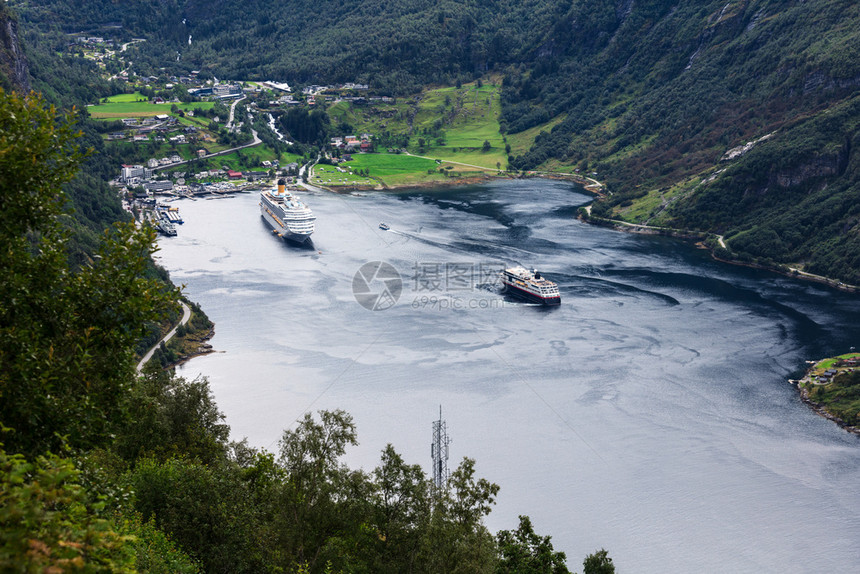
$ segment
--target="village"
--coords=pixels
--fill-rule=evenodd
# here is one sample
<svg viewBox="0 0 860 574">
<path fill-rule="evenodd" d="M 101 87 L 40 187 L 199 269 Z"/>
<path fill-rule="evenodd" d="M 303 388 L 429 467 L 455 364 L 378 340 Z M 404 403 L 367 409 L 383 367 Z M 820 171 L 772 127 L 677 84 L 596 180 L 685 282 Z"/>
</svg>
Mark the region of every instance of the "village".
<svg viewBox="0 0 860 574">
<path fill-rule="evenodd" d="M 133 93 L 105 98 L 88 108 L 89 114 L 112 128 L 103 135 L 106 142 L 133 144 L 137 150 L 133 156 L 152 154 L 146 161 L 120 164 L 118 176 L 111 182 L 123 199 L 123 205 L 140 221 L 149 221 L 164 235 L 176 235 L 175 224 L 183 222 L 176 207 L 168 209 L 166 203 L 181 197 L 215 197 L 260 189 L 277 177 L 284 177 L 291 185 L 297 182 L 301 165 L 320 159 L 334 165 L 352 160 L 351 154 L 373 151 L 373 136 L 368 133 L 331 137 L 328 150 L 315 157 L 295 153 L 251 150 L 265 142 L 258 135 L 260 129 L 269 128 L 269 137 L 294 147 L 277 129 L 275 118 L 283 110 L 298 106 L 312 107 L 345 101 L 358 105 L 368 103 L 395 103 L 395 98 L 368 94 L 369 85 L 349 82 L 337 85 L 308 85 L 295 94 L 289 83 L 278 81 L 227 81 L 209 78 L 197 71 L 177 76 L 135 75 L 131 61 L 125 60 L 126 50 L 134 41 L 119 46 L 111 40 L 94 36 L 75 36 L 70 49 L 82 52 L 114 79 L 126 82 Z M 267 122 L 254 124 L 255 115 L 265 116 Z M 338 173 L 349 174 L 350 170 L 338 167 Z M 332 183 L 329 176 L 321 183 Z"/>
<path fill-rule="evenodd" d="M 291 185 L 309 185 L 340 192 L 408 186 L 442 185 L 491 177 L 507 177 L 507 159 L 513 148 L 527 143 L 508 142 L 498 129 L 499 87 L 496 81 L 435 88 L 409 97 L 396 98 L 365 83 L 350 81 L 328 85 L 288 83 L 282 79 L 248 80 L 219 79 L 205 69 L 172 74 L 135 60 L 143 40 L 113 41 L 102 36 L 70 35 L 69 48 L 96 63 L 104 77 L 116 81 L 122 90 L 87 106 L 87 113 L 103 127 L 102 138 L 118 152 L 117 176 L 112 181 L 128 209 L 140 219 L 157 206 L 156 197 L 165 203 L 181 197 L 215 196 L 264 188 L 283 176 Z M 324 117 L 325 128 L 311 124 Z"/>
</svg>

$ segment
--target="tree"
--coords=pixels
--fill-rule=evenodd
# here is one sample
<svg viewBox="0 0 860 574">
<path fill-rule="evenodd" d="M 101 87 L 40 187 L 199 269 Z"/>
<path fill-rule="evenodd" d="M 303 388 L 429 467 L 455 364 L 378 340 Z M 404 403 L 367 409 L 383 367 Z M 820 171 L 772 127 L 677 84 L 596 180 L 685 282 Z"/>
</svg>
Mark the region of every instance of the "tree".
<svg viewBox="0 0 860 574">
<path fill-rule="evenodd" d="M 486 139 L 483 143 L 482 147 L 482 151 L 486 152 L 490 150 L 492 146 L 491 147 L 491 143 L 487 140 Z"/>
<path fill-rule="evenodd" d="M 497 570 L 497 574 L 569 574 L 566 564 L 566 555 L 562 552 L 554 552 L 549 536 L 539 536 L 534 531 L 529 517 L 520 515 L 519 520 L 519 527 L 514 532 L 503 530 L 497 534 L 500 561 Z"/>
<path fill-rule="evenodd" d="M 279 461 L 287 475 L 279 493 L 276 504 L 278 520 L 272 536 L 279 550 L 298 564 L 306 564 L 311 571 L 320 571 L 328 561 L 347 570 L 354 553 L 341 545 L 344 541 L 362 537 L 362 526 L 368 518 L 368 508 L 372 490 L 367 476 L 360 471 L 351 471 L 340 460 L 349 445 L 357 445 L 355 427 L 351 415 L 341 410 L 319 412 L 319 423 L 307 412 L 295 430 L 286 430 L 279 444 L 280 452 Z"/>
<path fill-rule="evenodd" d="M 379 534 L 378 538 L 381 542 L 375 562 L 374 572 L 403 572 L 409 570 L 420 548 L 421 533 L 428 521 L 430 513 L 430 485 L 420 465 L 407 465 L 390 444 L 383 451 L 380 466 L 375 469 L 373 474 L 377 488 L 374 501 L 374 523 Z"/>
<path fill-rule="evenodd" d="M 120 224 L 105 234 L 98 251 L 84 268 L 73 271 L 66 256 L 69 233 L 64 226 L 66 198 L 60 186 L 72 177 L 84 154 L 76 147 L 71 114 L 61 117 L 37 95 L 23 97 L 0 92 L 0 204 L 0 314 L 0 421 L 11 429 L 4 436 L 7 449 L 33 454 L 56 448 L 64 441 L 75 447 L 93 446 L 106 440 L 115 423 L 124 417 L 124 396 L 134 377 L 133 348 L 147 321 L 153 321 L 176 295 L 157 280 L 146 277 L 155 237 L 152 229 L 136 229 L 133 224 Z"/>
<path fill-rule="evenodd" d="M 492 573 L 496 570 L 497 553 L 495 540 L 483 524 L 483 517 L 489 514 L 500 486 L 483 479 L 475 479 L 475 460 L 465 457 L 460 465 L 452 472 L 446 488 L 441 491 L 434 492 L 434 505 L 431 517 L 422 537 L 422 546 L 419 558 L 426 570 L 433 572 L 462 573 Z"/>
<path fill-rule="evenodd" d="M 587 556 L 583 561 L 584 574 L 614 574 L 615 568 L 613 563 L 606 550 L 602 549 Z"/>
<path fill-rule="evenodd" d="M 207 464 L 212 464 L 224 458 L 230 427 L 223 423 L 224 417 L 218 410 L 206 379 L 200 378 L 189 381 L 171 372 L 156 368 L 145 370 L 144 375 L 130 392 L 128 401 L 130 417 L 127 423 L 117 431 L 114 448 L 124 459 L 131 462 L 143 456 L 155 456 L 162 460 L 173 456 L 184 456 L 196 459 Z"/>
<path fill-rule="evenodd" d="M 257 513 L 239 468 L 232 464 L 205 465 L 191 460 L 174 458 L 161 462 L 151 459 L 140 460 L 126 479 L 134 494 L 132 502 L 145 523 L 153 519 L 157 527 L 170 535 L 185 551 L 199 559 L 206 572 L 248 573 L 265 571 L 254 546 L 257 540 L 252 534 L 260 529 Z"/>
<path fill-rule="evenodd" d="M 135 555 L 132 539 L 119 534 L 113 523 L 102 515 L 104 504 L 92 498 L 80 484 L 80 475 L 71 460 L 52 455 L 36 457 L 35 462 L 28 462 L 22 455 L 9 455 L 0 448 L 0 570 L 7 572 L 59 572 L 134 573 Z"/>
</svg>

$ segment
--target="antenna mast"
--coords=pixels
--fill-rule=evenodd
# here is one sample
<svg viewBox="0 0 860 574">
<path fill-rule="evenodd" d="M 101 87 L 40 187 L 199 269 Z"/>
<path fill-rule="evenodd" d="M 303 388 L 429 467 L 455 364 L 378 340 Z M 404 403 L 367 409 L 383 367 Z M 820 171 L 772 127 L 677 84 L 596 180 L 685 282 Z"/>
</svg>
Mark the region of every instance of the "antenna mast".
<svg viewBox="0 0 860 574">
<path fill-rule="evenodd" d="M 449 456 L 449 447 L 450 439 L 447 434 L 447 427 L 446 423 L 442 418 L 442 410 L 440 404 L 439 415 L 439 420 L 432 423 L 433 433 L 433 441 L 431 445 L 431 456 L 433 463 L 433 482 L 436 489 L 440 490 L 446 487 L 449 476 L 449 471 L 447 463 Z"/>
</svg>

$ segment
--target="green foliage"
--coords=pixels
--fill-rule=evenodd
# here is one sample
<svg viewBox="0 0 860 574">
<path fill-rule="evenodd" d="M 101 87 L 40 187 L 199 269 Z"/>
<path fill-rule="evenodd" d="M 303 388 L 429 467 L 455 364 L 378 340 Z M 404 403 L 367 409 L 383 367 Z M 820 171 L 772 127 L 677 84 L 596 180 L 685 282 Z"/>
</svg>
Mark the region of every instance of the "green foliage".
<svg viewBox="0 0 860 574">
<path fill-rule="evenodd" d="M 61 434 L 74 446 L 94 445 L 105 439 L 114 421 L 122 418 L 122 394 L 131 369 L 132 349 L 143 321 L 153 318 L 169 297 L 162 284 L 143 278 L 154 239 L 151 231 L 135 229 L 133 225 L 120 225 L 106 236 L 92 263 L 74 273 L 68 267 L 65 250 L 68 235 L 60 224 L 65 200 L 59 186 L 72 176 L 81 156 L 74 147 L 74 136 L 68 120 L 55 123 L 55 111 L 34 95 L 25 99 L 0 92 L 0 178 L 4 183 L 0 192 L 0 265 L 5 271 L 0 277 L 0 422 L 12 428 L 5 441 L 8 447 L 28 454 L 59 446 Z"/>
<path fill-rule="evenodd" d="M 840 373 L 831 383 L 824 385 L 811 385 L 807 387 L 810 400 L 824 406 L 827 411 L 850 425 L 860 425 L 860 371 Z"/>
<path fill-rule="evenodd" d="M 760 143 L 731 165 L 711 183 L 697 187 L 697 191 L 668 211 L 670 226 L 703 229 L 725 234 L 730 250 L 752 260 L 798 264 L 811 272 L 839 278 L 850 283 L 860 283 L 860 240 L 857 227 L 860 193 L 860 156 L 856 152 L 860 143 L 860 97 L 855 97 L 830 109 L 828 113 L 786 127 L 769 140 Z"/>
<path fill-rule="evenodd" d="M 502 530 L 497 535 L 500 559 L 496 574 L 569 574 L 566 564 L 566 555 L 562 552 L 555 552 L 550 541 L 550 536 L 540 536 L 535 533 L 531 521 L 528 516 L 519 516 L 519 527 L 514 532 Z"/>
<path fill-rule="evenodd" d="M 129 416 L 126 425 L 118 430 L 113 448 L 127 461 L 133 461 L 148 456 L 162 460 L 172 457 L 186 456 L 210 465 L 223 458 L 230 428 L 223 423 L 224 417 L 217 409 L 206 379 L 197 379 L 190 381 L 159 369 L 148 370 L 132 388 L 127 398 Z"/>
<path fill-rule="evenodd" d="M 420 465 L 407 465 L 390 444 L 383 450 L 380 466 L 375 469 L 373 474 L 377 486 L 374 502 L 374 517 L 373 524 L 378 534 L 375 544 L 378 549 L 378 553 L 373 562 L 375 572 L 402 572 L 407 570 L 414 561 L 420 548 L 421 530 L 425 525 L 431 509 L 429 484 Z"/>
<path fill-rule="evenodd" d="M 358 471 L 349 471 L 339 460 L 348 446 L 357 444 L 354 424 L 349 414 L 339 411 L 322 411 L 318 423 L 308 412 L 294 431 L 285 431 L 279 445 L 279 461 L 287 477 L 279 493 L 279 511 L 287 528 L 277 530 L 278 545 L 298 563 L 307 563 L 312 571 L 317 571 L 330 559 L 337 565 L 350 560 L 338 548 L 346 537 L 362 534 L 359 516 L 365 513 L 363 501 L 369 499 L 370 487 L 366 475 Z"/>
<path fill-rule="evenodd" d="M 199 565 L 177 547 L 175 543 L 163 532 L 157 528 L 153 519 L 144 522 L 138 513 L 133 513 L 129 518 L 119 514 L 114 519 L 118 524 L 117 528 L 126 538 L 130 538 L 135 557 L 134 567 L 136 572 L 140 574 L 197 574 L 201 572 Z"/>
<path fill-rule="evenodd" d="M 46 572 L 135 573 L 135 539 L 126 534 L 104 515 L 102 502 L 92 497 L 81 485 L 72 461 L 54 455 L 40 456 L 30 462 L 21 455 L 10 455 L 0 448 L 0 570 L 5 572 L 36 573 Z"/>
<path fill-rule="evenodd" d="M 151 520 L 187 551 L 199 559 L 206 571 L 255 572 L 438 572 L 494 572 L 499 559 L 495 540 L 482 524 L 500 487 L 475 476 L 474 461 L 467 459 L 452 473 L 448 488 L 435 491 L 419 465 L 407 465 L 389 444 L 383 451 L 380 464 L 371 474 L 349 469 L 340 461 L 348 446 L 357 444 L 353 419 L 343 411 L 321 411 L 317 418 L 307 414 L 293 430 L 285 431 L 277 456 L 252 450 L 242 443 L 231 445 L 231 456 L 208 464 L 178 458 L 141 460 L 124 479 L 134 493 L 134 507 L 146 521 Z M 563 566 L 563 554 L 553 553 L 553 564 Z"/>
<path fill-rule="evenodd" d="M 247 489 L 242 486 L 239 473 L 230 466 L 210 466 L 186 460 L 170 459 L 164 462 L 146 459 L 139 462 L 127 479 L 134 492 L 134 506 L 146 522 L 153 518 L 159 529 L 168 532 L 173 540 L 187 552 L 196 557 L 207 572 L 221 571 L 234 573 L 264 571 L 261 563 L 254 564 L 255 553 L 250 546 L 254 539 L 251 535 L 256 527 Z"/>
<path fill-rule="evenodd" d="M 330 119 L 323 109 L 310 111 L 299 108 L 291 108 L 279 118 L 280 128 L 282 132 L 286 133 L 299 142 L 314 144 L 323 144 L 327 142 L 330 126 Z"/>
<path fill-rule="evenodd" d="M 465 458 L 451 474 L 446 489 L 434 492 L 434 505 L 425 536 L 422 540 L 419 557 L 431 572 L 494 572 L 497 558 L 495 540 L 483 525 L 482 520 L 490 511 L 500 487 L 484 479 L 475 479 L 474 459 Z"/>
<path fill-rule="evenodd" d="M 615 568 L 613 563 L 606 550 L 602 549 L 587 556 L 583 563 L 583 570 L 584 574 L 614 574 Z"/>
</svg>

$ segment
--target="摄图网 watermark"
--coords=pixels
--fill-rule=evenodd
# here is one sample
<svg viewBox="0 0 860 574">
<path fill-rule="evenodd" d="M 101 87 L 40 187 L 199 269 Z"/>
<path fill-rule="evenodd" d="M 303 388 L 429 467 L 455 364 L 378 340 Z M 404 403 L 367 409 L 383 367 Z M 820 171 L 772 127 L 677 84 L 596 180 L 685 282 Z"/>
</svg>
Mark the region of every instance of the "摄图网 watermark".
<svg viewBox="0 0 860 574">
<path fill-rule="evenodd" d="M 502 286 L 500 277 L 505 265 L 499 262 L 415 262 L 407 275 L 402 275 L 394 265 L 380 261 L 373 261 L 364 264 L 357 270 L 353 278 L 352 288 L 355 299 L 363 307 L 369 310 L 378 311 L 389 309 L 397 304 L 405 290 L 410 289 L 414 295 L 409 305 L 414 309 L 494 309 L 504 306 L 504 300 L 498 297 Z"/>
</svg>

